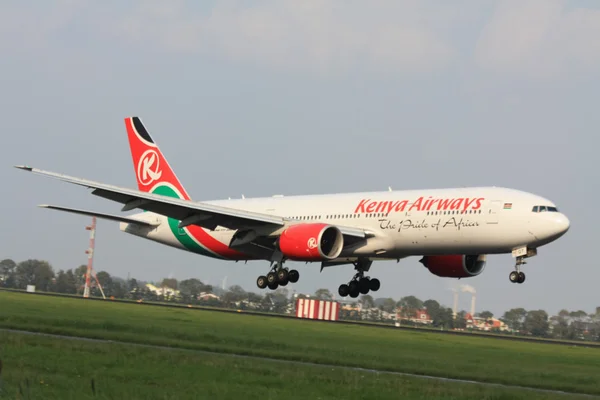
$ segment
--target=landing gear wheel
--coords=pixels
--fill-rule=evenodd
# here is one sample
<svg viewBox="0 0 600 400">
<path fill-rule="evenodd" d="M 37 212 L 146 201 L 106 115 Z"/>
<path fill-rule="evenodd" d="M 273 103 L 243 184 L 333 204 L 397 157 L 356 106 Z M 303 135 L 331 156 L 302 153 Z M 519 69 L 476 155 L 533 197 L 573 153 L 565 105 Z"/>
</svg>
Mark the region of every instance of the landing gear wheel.
<svg viewBox="0 0 600 400">
<path fill-rule="evenodd" d="M 285 282 L 286 285 L 287 283 L 289 278 L 289 274 L 287 269 L 283 269 L 283 268 L 277 271 L 277 279 L 280 284 L 282 284 Z"/>
<path fill-rule="evenodd" d="M 277 282 L 273 283 L 269 283 L 268 285 L 269 289 L 274 290 L 276 290 L 278 287 L 279 286 Z"/>
<path fill-rule="evenodd" d="M 357 298 L 359 296 L 360 292 L 357 290 L 355 291 L 351 291 L 349 295 L 353 298 Z"/>
<path fill-rule="evenodd" d="M 347 284 L 341 284 L 338 289 L 338 293 L 341 297 L 345 297 L 349 295 L 350 292 L 349 287 Z"/>
<path fill-rule="evenodd" d="M 518 274 L 518 278 L 517 282 L 520 284 L 522 284 L 525 280 L 525 274 L 523 272 L 519 272 Z"/>
<path fill-rule="evenodd" d="M 380 286 L 380 282 L 378 279 L 374 278 L 375 279 L 370 279 L 369 284 L 369 288 L 371 291 L 375 291 L 379 290 Z"/>
<path fill-rule="evenodd" d="M 277 284 L 278 279 L 276 274 L 273 272 L 269 272 L 267 275 L 267 281 L 269 285 L 269 287 L 273 284 Z"/>
<path fill-rule="evenodd" d="M 363 278 L 358 281 L 359 292 L 362 294 L 366 294 L 369 292 L 370 288 L 370 279 L 368 278 Z"/>
<path fill-rule="evenodd" d="M 509 280 L 513 283 L 514 283 L 518 282 L 519 278 L 519 273 L 516 271 L 512 271 L 509 276 Z"/>
<path fill-rule="evenodd" d="M 299 279 L 299 272 L 296 270 L 290 270 L 288 274 L 288 281 L 292 283 L 296 283 Z"/>
<path fill-rule="evenodd" d="M 265 276 L 259 276 L 257 280 L 257 286 L 261 289 L 262 289 L 266 288 L 268 284 L 267 277 Z"/>
</svg>

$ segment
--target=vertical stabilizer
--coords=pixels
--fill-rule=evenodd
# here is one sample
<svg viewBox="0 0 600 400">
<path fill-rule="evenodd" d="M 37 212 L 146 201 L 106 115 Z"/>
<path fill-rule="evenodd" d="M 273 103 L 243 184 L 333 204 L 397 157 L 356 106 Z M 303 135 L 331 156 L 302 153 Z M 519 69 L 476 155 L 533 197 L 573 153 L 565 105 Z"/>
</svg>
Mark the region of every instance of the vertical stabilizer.
<svg viewBox="0 0 600 400">
<path fill-rule="evenodd" d="M 134 116 L 125 118 L 125 122 L 132 158 L 135 173 L 139 190 L 144 192 L 155 193 L 172 197 L 176 197 L 182 199 L 191 200 L 188 194 L 154 141 L 140 119 Z"/>
</svg>

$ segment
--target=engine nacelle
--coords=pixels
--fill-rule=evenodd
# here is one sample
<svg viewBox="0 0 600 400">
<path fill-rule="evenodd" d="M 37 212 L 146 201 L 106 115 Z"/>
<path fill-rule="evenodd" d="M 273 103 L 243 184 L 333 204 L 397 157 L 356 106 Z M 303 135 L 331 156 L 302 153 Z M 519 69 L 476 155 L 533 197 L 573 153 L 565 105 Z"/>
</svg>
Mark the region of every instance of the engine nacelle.
<svg viewBox="0 0 600 400">
<path fill-rule="evenodd" d="M 321 261 L 334 259 L 338 257 L 342 250 L 344 243 L 343 235 L 337 227 L 322 223 L 304 224 L 305 223 L 291 226 L 282 233 L 279 239 L 279 248 L 283 255 L 291 260 L 302 261 Z"/>
<path fill-rule="evenodd" d="M 486 263 L 486 255 L 441 255 L 439 256 L 424 256 L 420 261 L 430 272 L 438 276 L 443 277 L 462 278 L 478 276 L 484 270 Z"/>
</svg>

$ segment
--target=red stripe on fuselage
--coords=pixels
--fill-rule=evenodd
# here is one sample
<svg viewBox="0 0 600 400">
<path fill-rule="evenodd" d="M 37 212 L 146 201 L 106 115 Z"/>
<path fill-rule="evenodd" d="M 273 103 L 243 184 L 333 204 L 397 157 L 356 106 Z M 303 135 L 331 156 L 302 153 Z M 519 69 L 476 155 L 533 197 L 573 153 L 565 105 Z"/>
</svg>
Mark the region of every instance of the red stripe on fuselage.
<svg viewBox="0 0 600 400">
<path fill-rule="evenodd" d="M 230 248 L 230 247 L 211 236 L 204 228 L 196 225 L 191 225 L 187 227 L 189 234 L 210 250 L 224 257 L 235 260 L 250 260 L 255 258 Z"/>
</svg>

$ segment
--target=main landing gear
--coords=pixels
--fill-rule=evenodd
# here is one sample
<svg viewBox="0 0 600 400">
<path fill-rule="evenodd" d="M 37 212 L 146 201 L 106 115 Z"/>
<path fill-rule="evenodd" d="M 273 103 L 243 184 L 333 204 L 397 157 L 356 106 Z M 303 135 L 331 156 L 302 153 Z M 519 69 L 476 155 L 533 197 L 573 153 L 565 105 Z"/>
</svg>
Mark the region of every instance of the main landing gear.
<svg viewBox="0 0 600 400">
<path fill-rule="evenodd" d="M 516 258 L 515 271 L 512 271 L 509 276 L 509 280 L 513 283 L 517 283 L 522 284 L 525 280 L 525 276 L 524 272 L 521 271 L 521 265 L 526 264 L 525 260 L 526 256 L 520 256 Z"/>
<path fill-rule="evenodd" d="M 339 296 L 344 297 L 350 295 L 350 297 L 355 298 L 360 294 L 366 294 L 370 291 L 377 291 L 380 287 L 380 281 L 375 278 L 365 277 L 363 272 L 368 271 L 372 262 L 370 259 L 366 261 L 359 261 L 354 264 L 357 272 L 349 283 L 340 285 L 338 290 Z"/>
<path fill-rule="evenodd" d="M 262 275 L 257 278 L 257 286 L 261 289 L 268 287 L 269 289 L 274 290 L 278 288 L 278 286 L 286 286 L 289 282 L 296 283 L 299 279 L 299 272 L 293 269 L 288 271 L 288 268 L 284 268 L 280 262 L 276 262 L 274 266 L 272 266 L 271 271 L 265 276 Z"/>
</svg>

